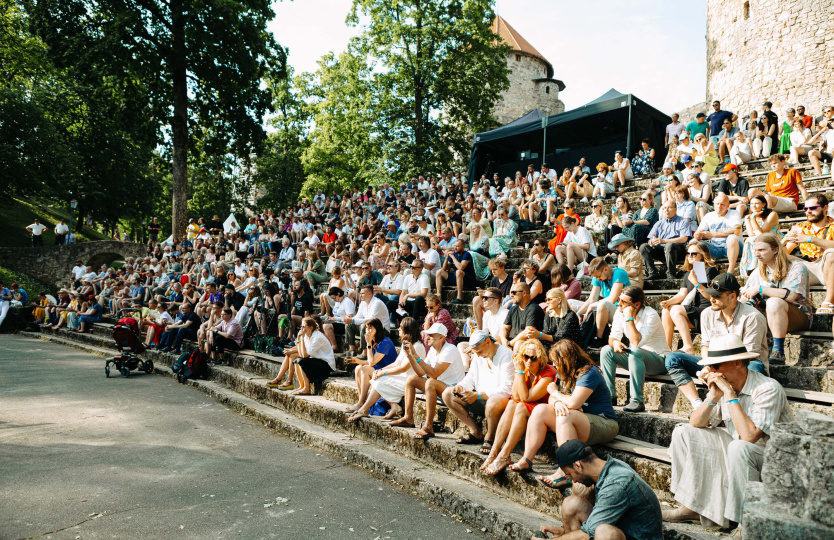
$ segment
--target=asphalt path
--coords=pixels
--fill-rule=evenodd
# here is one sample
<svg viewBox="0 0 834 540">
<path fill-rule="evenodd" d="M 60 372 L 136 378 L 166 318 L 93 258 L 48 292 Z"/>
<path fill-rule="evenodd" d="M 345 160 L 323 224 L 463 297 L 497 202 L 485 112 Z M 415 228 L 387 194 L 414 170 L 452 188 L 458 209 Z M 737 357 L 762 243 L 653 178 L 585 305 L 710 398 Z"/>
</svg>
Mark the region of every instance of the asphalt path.
<svg viewBox="0 0 834 540">
<path fill-rule="evenodd" d="M 488 538 L 483 533 L 438 508 L 328 454 L 278 435 L 196 390 L 162 376 L 141 374 L 105 379 L 103 358 L 55 344 L 4 334 L 0 338 L 0 538 L 95 539 L 99 538 L 234 539 L 279 538 L 411 539 Z"/>
</svg>

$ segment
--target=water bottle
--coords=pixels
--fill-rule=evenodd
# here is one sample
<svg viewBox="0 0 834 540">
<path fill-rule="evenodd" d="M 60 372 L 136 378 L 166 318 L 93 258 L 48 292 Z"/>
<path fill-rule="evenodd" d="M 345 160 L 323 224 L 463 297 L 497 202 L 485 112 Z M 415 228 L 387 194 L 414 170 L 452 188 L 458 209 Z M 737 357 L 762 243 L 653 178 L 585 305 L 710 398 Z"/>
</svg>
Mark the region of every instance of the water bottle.
<svg viewBox="0 0 834 540">
<path fill-rule="evenodd" d="M 826 161 L 823 165 L 822 170 L 822 175 L 825 176 L 829 175 L 831 171 L 829 164 Z"/>
</svg>

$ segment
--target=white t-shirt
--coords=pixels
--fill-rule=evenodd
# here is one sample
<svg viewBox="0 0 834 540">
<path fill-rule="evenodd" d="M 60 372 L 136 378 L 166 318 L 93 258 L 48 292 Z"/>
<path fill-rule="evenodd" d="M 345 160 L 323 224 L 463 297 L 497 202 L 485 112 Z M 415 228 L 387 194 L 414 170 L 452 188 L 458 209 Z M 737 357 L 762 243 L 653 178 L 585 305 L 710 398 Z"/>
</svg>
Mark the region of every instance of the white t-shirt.
<svg viewBox="0 0 834 540">
<path fill-rule="evenodd" d="M 504 308 L 500 308 L 495 316 L 488 310 L 484 312 L 483 319 L 483 328 L 485 329 L 495 338 L 499 337 L 508 313 L 508 310 Z"/>
<path fill-rule="evenodd" d="M 464 390 L 471 391 L 483 392 L 490 396 L 511 398 L 514 375 L 514 365 L 511 349 L 497 343 L 495 355 L 491 358 L 492 366 L 490 370 L 489 361 L 473 352 L 469 371 L 459 384 Z"/>
<path fill-rule="evenodd" d="M 430 247 L 426 252 L 418 251 L 418 255 L 419 259 L 424 263 L 434 263 L 435 267 L 430 271 L 425 267 L 423 273 L 426 274 L 430 273 L 433 277 L 440 268 L 440 257 L 437 251 Z"/>
<path fill-rule="evenodd" d="M 548 169 L 549 170 L 545 173 L 540 174 L 544 176 L 550 180 L 552 180 L 556 175 L 556 171 L 553 169 Z"/>
<path fill-rule="evenodd" d="M 806 147 L 811 147 L 814 145 L 806 145 L 805 142 L 807 139 L 811 137 L 811 132 L 809 128 L 805 128 L 802 132 L 795 130 L 790 133 L 789 138 L 790 136 L 791 145 L 795 147 L 805 146 Z"/>
<path fill-rule="evenodd" d="M 410 274 L 404 278 L 402 287 L 409 294 L 421 294 L 423 289 L 430 289 L 430 279 L 425 273 L 421 273 L 417 279 L 416 279 Z"/>
<path fill-rule="evenodd" d="M 60 235 L 61 235 L 65 234 L 69 232 L 69 229 L 67 224 L 63 224 L 59 222 L 55 227 L 55 234 Z"/>
<path fill-rule="evenodd" d="M 739 212 L 731 209 L 721 218 L 716 211 L 707 213 L 701 221 L 698 230 L 714 232 L 721 232 L 741 226 L 741 218 Z M 726 246 L 726 238 L 713 238 L 708 241 L 717 246 Z"/>
<path fill-rule="evenodd" d="M 666 132 L 669 136 L 670 141 L 672 136 L 679 135 L 685 129 L 685 125 L 681 122 L 676 123 L 678 124 L 671 123 L 666 126 Z"/>
<path fill-rule="evenodd" d="M 464 377 L 465 373 L 463 363 L 459 352 L 456 346 L 446 342 L 439 352 L 433 347 L 431 347 L 425 360 L 431 367 L 435 368 L 438 364 L 445 363 L 450 365 L 437 379 L 448 386 L 453 386 L 459 383 Z"/>
<path fill-rule="evenodd" d="M 34 223 L 28 226 L 32 230 L 32 234 L 35 236 L 41 236 L 42 234 L 47 228 L 45 225 L 38 223 Z"/>
<path fill-rule="evenodd" d="M 653 308 L 646 306 L 639 311 L 635 317 L 635 321 L 638 331 L 642 337 L 638 347 L 645 350 L 653 352 L 659 355 L 664 356 L 671 352 L 666 341 L 662 323 L 658 314 Z M 610 336 L 612 339 L 621 340 L 625 332 L 625 320 L 621 310 L 617 309 L 613 318 Z"/>
<path fill-rule="evenodd" d="M 568 232 L 565 238 L 565 244 L 589 244 L 590 246 L 589 252 L 592 256 L 596 256 L 597 253 L 595 244 L 593 238 L 587 229 L 581 226 L 577 226 L 577 230 L 576 233 Z"/>
<path fill-rule="evenodd" d="M 81 278 L 81 276 L 83 276 L 86 271 L 86 267 L 81 265 L 73 267 L 72 271 L 73 277 L 77 280 Z"/>
<path fill-rule="evenodd" d="M 355 305 L 353 301 L 346 295 L 341 302 L 336 302 L 332 309 L 333 315 L 335 317 L 347 317 L 352 316 L 355 312 Z"/>
</svg>

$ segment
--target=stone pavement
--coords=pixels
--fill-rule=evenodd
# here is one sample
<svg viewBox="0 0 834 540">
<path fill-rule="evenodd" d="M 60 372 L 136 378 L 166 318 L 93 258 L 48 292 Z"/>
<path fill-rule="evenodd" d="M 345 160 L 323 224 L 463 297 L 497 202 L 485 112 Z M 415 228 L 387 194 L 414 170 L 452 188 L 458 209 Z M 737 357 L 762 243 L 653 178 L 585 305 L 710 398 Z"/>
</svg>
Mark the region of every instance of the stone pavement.
<svg viewBox="0 0 834 540">
<path fill-rule="evenodd" d="M 0 538 L 168 538 L 349 538 L 366 539 L 487 537 L 444 511 L 330 455 L 272 432 L 191 387 L 184 387 L 167 377 L 133 373 L 129 379 L 103 377 L 103 358 L 49 343 L 5 335 L 0 336 L 0 491 Z"/>
</svg>

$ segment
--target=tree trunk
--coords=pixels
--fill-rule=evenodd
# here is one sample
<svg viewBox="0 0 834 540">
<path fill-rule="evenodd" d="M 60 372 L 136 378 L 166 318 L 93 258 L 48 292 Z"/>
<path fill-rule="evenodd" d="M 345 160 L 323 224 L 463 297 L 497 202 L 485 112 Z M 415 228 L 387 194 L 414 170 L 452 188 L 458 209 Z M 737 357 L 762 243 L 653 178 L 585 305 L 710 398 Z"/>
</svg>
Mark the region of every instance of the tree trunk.
<svg viewBox="0 0 834 540">
<path fill-rule="evenodd" d="M 421 34 L 422 22 L 421 6 L 419 0 L 416 4 L 416 17 L 415 24 L 417 32 L 416 39 L 414 74 L 414 109 L 415 151 L 415 161 L 414 165 L 422 171 L 423 163 L 423 84 L 421 75 L 422 61 L 422 38 Z"/>
<path fill-rule="evenodd" d="M 173 114 L 171 122 L 173 149 L 172 182 L 172 234 L 176 237 L 182 238 L 185 234 L 187 223 L 187 167 L 188 145 L 188 107 L 186 71 L 187 63 L 185 37 L 185 17 L 182 0 L 173 0 L 169 3 L 172 14 L 172 40 L 171 65 L 173 80 Z"/>
</svg>

